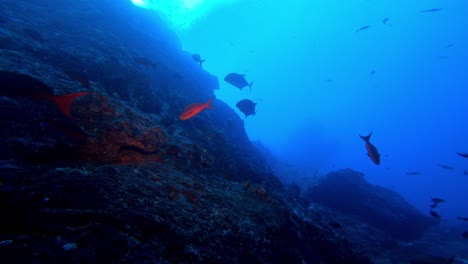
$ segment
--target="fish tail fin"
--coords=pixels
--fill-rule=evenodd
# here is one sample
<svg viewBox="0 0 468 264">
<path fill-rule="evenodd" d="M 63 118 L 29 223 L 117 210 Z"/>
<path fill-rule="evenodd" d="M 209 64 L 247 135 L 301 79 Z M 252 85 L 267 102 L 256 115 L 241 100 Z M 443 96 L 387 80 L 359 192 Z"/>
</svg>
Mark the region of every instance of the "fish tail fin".
<svg viewBox="0 0 468 264">
<path fill-rule="evenodd" d="M 214 98 L 214 97 L 210 98 L 205 104 L 206 108 L 214 109 L 213 108 L 213 106 L 212 108 L 211 103 Z"/>
<path fill-rule="evenodd" d="M 366 136 L 364 136 L 360 135 L 361 139 L 362 139 L 366 142 L 369 142 L 370 138 L 372 134 L 372 132 L 370 132 L 370 134 Z"/>
<path fill-rule="evenodd" d="M 253 80 L 249 85 L 250 92 L 251 92 L 251 88 L 254 82 Z"/>
<path fill-rule="evenodd" d="M 76 98 L 89 94 L 89 92 L 77 92 L 79 93 L 75 93 L 58 96 L 54 96 L 50 97 L 50 101 L 51 100 L 55 103 L 56 103 L 60 110 L 67 116 L 71 118 L 74 118 L 71 114 L 71 105 Z"/>
<path fill-rule="evenodd" d="M 207 61 L 205 60 L 200 60 L 200 67 L 202 67 L 203 62 Z"/>
</svg>

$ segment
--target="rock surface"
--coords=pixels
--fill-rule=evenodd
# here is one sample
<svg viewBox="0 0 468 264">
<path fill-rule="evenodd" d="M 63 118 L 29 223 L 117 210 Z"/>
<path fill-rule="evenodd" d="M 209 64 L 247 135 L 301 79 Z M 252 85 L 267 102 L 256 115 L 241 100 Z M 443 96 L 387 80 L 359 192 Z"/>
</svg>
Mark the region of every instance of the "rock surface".
<svg viewBox="0 0 468 264">
<path fill-rule="evenodd" d="M 310 206 L 299 197 L 299 185 L 285 191 L 265 160 L 246 135 L 242 121 L 232 109 L 218 99 L 213 102 L 214 110 L 207 110 L 190 120 L 181 121 L 177 118 L 189 103 L 207 101 L 219 87 L 217 78 L 204 71 L 182 48 L 175 35 L 152 13 L 133 6 L 130 1 L 100 0 L 64 0 L 60 1 L 4 0 L 0 2 L 0 70 L 26 74 L 52 88 L 55 96 L 83 91 L 91 93 L 71 103 L 72 118 L 65 116 L 53 102 L 20 96 L 0 96 L 0 213 L 2 220 L 0 227 L 0 263 L 304 263 L 370 263 L 369 254 L 378 251 L 382 254 L 384 245 L 373 251 L 346 238 L 354 230 L 357 237 L 367 237 L 358 229 L 344 228 L 342 232 L 329 226 L 335 215 L 323 208 Z"/>
<path fill-rule="evenodd" d="M 422 214 L 409 204 L 397 193 L 391 190 L 369 184 L 361 173 L 347 169 L 328 174 L 318 185 L 306 190 L 304 195 L 305 199 L 314 203 L 318 203 L 340 212 L 357 217 L 364 223 L 368 223 L 378 228 L 399 240 L 410 241 L 420 238 L 425 231 L 435 224 L 435 220 L 428 217 Z"/>
</svg>

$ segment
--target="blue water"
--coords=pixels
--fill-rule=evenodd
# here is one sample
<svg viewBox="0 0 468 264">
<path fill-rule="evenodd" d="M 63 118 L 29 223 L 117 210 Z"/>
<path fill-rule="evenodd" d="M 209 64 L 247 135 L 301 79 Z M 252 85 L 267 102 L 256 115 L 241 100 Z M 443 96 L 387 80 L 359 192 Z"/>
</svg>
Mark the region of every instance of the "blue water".
<svg viewBox="0 0 468 264">
<path fill-rule="evenodd" d="M 317 1 L 290 0 L 286 1 L 251 1 L 247 0 L 217 1 L 186 1 L 173 2 L 185 7 L 181 9 L 167 7 L 168 3 L 152 6 L 158 12 L 165 14 L 180 38 L 184 49 L 191 53 L 199 53 L 204 60 L 203 68 L 218 77 L 221 84 L 216 96 L 234 108 L 237 101 L 247 98 L 258 103 L 256 115 L 245 120 L 245 127 L 251 140 L 260 141 L 275 153 L 285 164 L 280 176 L 285 181 L 298 181 L 304 177 L 312 177 L 342 168 L 352 168 L 365 174 L 368 181 L 397 191 L 408 201 L 423 213 L 428 214 L 431 197 L 439 197 L 448 201 L 438 207 L 438 212 L 445 222 L 459 224 L 454 216 L 468 216 L 468 177 L 462 172 L 468 169 L 468 161 L 454 152 L 468 152 L 468 76 L 468 41 L 466 12 L 468 5 L 467 1 L 418 1 L 396 0 L 379 1 L 365 0 L 341 1 L 337 0 Z M 223 81 L 224 76 L 230 72 L 245 73 L 247 81 L 254 81 L 251 94 L 247 88 L 242 91 Z M 382 156 L 381 165 L 375 165 L 367 156 L 364 141 L 358 136 L 373 133 L 371 140 Z M 453 170 L 442 169 L 438 164 L 453 166 Z M 442 8 L 436 12 L 419 12 L 433 8 Z M 406 175 L 411 171 L 419 171 L 421 175 Z M 369 28 L 356 32 L 360 27 L 369 26 Z"/>
</svg>

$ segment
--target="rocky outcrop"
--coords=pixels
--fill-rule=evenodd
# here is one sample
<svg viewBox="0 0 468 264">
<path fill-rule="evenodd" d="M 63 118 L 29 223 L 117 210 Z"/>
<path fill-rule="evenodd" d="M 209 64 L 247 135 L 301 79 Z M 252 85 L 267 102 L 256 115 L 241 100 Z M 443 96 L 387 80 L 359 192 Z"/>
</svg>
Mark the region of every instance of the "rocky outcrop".
<svg viewBox="0 0 468 264">
<path fill-rule="evenodd" d="M 309 201 L 314 203 L 318 203 L 338 211 L 358 218 L 361 222 L 370 224 L 393 236 L 396 239 L 411 241 L 417 239 L 426 231 L 435 224 L 434 220 L 422 214 L 409 204 L 397 193 L 391 190 L 369 184 L 361 173 L 348 169 L 328 174 L 320 183 L 306 190 L 304 194 L 304 198 Z"/>
<path fill-rule="evenodd" d="M 195 102 L 204 102 L 214 96 L 214 90 L 219 88 L 217 78 L 204 71 L 189 55 L 181 50 L 177 39 L 153 13 L 134 7 L 128 0 L 77 1 L 73 0 L 53 1 L 6 0 L 0 2 L 0 71 L 24 74 L 39 82 L 55 96 L 79 92 L 90 93 L 73 101 L 70 107 L 72 119 L 47 97 L 30 93 L 30 88 L 12 84 L 16 96 L 0 96 L 0 213 L 2 220 L 0 227 L 0 258 L 3 263 L 190 263 L 198 262 L 261 263 L 368 263 L 368 259 L 329 229 L 320 227 L 328 220 L 302 218 L 307 209 L 288 198 L 277 178 L 246 135 L 242 121 L 232 109 L 218 99 L 213 102 L 214 110 L 208 109 L 193 119 L 181 122 L 178 118 L 186 105 Z"/>
</svg>

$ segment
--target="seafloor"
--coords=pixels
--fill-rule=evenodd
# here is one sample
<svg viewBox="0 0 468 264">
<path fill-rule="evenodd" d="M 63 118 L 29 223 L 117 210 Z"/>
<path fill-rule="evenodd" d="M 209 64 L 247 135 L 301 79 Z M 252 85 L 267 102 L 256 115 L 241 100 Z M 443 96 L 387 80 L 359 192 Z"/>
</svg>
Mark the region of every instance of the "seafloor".
<svg viewBox="0 0 468 264">
<path fill-rule="evenodd" d="M 219 88 L 218 79 L 202 69 L 181 46 L 176 37 L 153 13 L 135 7 L 127 0 L 60 0 L 1 0 L 0 5 L 0 69 L 4 74 L 20 73 L 51 87 L 55 96 L 84 91 L 91 93 L 78 98 L 71 105 L 71 118 L 65 115 L 52 101 L 34 96 L 21 78 L 12 83 L 1 79 L 0 110 L 0 263 L 350 263 L 407 263 L 415 257 L 463 255 L 463 241 L 437 243 L 452 234 L 441 233 L 435 220 L 418 212 L 394 192 L 368 184 L 360 173 L 350 170 L 336 171 L 314 186 L 282 185 L 269 165 L 270 160 L 260 145 L 251 143 L 245 132 L 242 119 L 222 101 L 213 100 L 213 108 L 182 122 L 178 117 L 186 105 L 214 97 L 214 90 Z M 15 89 L 14 95 L 6 89 Z"/>
</svg>

